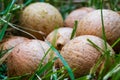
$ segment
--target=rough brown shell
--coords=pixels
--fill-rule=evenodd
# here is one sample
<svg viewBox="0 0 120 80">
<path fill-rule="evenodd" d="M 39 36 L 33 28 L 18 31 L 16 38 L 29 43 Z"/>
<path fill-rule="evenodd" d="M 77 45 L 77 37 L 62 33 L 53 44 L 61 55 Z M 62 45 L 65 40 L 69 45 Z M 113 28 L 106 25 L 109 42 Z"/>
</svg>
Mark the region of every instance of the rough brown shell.
<svg viewBox="0 0 120 80">
<path fill-rule="evenodd" d="M 72 32 L 73 29 L 68 27 L 63 27 L 65 28 L 59 28 L 51 32 L 46 38 L 49 42 L 53 44 L 55 47 L 56 48 L 59 50 L 63 49 L 62 48 L 70 39 Z"/>
<path fill-rule="evenodd" d="M 18 76 L 29 73 L 30 74 L 31 74 L 37 69 L 38 65 L 39 64 L 41 59 L 42 59 L 45 54 L 45 53 L 49 48 L 49 47 L 46 42 L 35 40 L 31 40 L 24 42 L 18 45 L 13 49 L 11 53 L 8 57 L 7 59 L 8 75 L 9 77 Z M 47 55 L 43 62 L 44 65 L 47 61 L 48 63 L 48 57 Z"/>
<path fill-rule="evenodd" d="M 0 47 L 2 50 L 10 50 L 7 52 L 6 53 L 0 60 L 0 64 L 3 64 L 1 63 L 5 62 L 6 59 L 9 55 L 11 50 L 17 45 L 30 39 L 27 38 L 18 36 L 12 36 L 10 37 L 5 39 L 1 42 Z"/>
<path fill-rule="evenodd" d="M 47 35 L 48 34 L 53 30 L 54 30 L 56 26 L 59 27 L 63 26 L 63 20 L 61 15 L 59 11 L 53 6 L 48 3 L 37 2 L 32 4 L 31 4 L 24 9 L 20 17 L 20 22 L 23 27 L 27 27 L 38 31 L 41 31 Z M 38 35 L 37 36 L 38 38 Z"/>
<path fill-rule="evenodd" d="M 79 24 L 78 23 L 78 27 L 76 33 L 77 36 L 82 35 L 94 35 L 102 38 L 102 29 L 101 16 L 101 12 L 100 10 L 96 10 L 88 14 L 82 19 L 81 20 Z M 119 37 L 120 39 L 120 18 L 119 14 L 116 13 L 116 12 L 109 10 L 104 9 L 103 11 L 103 15 L 104 25 L 106 36 L 108 42 L 111 46 Z M 120 51 L 120 48 L 119 49 Z"/>
<path fill-rule="evenodd" d="M 12 36 L 12 37 L 5 39 L 1 45 L 5 51 L 5 49 L 9 49 L 12 48 L 21 43 L 30 39 L 27 38 L 18 36 Z"/>
<path fill-rule="evenodd" d="M 80 35 L 87 35 L 85 34 L 95 35 L 101 37 L 102 37 L 102 28 L 101 19 L 101 15 L 100 10 L 95 10 L 97 11 L 94 11 L 85 16 L 81 21 L 78 26 L 77 33 L 78 37 Z M 116 12 L 109 10 L 103 10 L 103 14 L 104 24 L 106 35 L 108 41 L 111 45 L 119 36 L 120 38 L 120 17 Z"/>
<path fill-rule="evenodd" d="M 98 46 L 102 49 L 104 50 L 104 44 L 103 40 L 98 37 L 90 35 L 83 35 L 85 36 L 81 36 L 77 37 L 70 41 L 62 48 L 61 53 L 61 54 L 65 59 L 68 62 L 69 66 L 73 69 L 77 69 L 74 72 L 75 77 L 77 78 L 81 76 L 86 75 L 88 72 L 89 74 L 89 72 L 92 67 L 96 62 L 100 56 L 101 54 L 101 52 L 91 45 L 92 44 L 88 42 L 87 39 L 90 39 L 92 41 Z M 62 67 L 63 65 L 59 59 L 59 66 Z M 110 46 L 108 44 L 109 49 L 110 47 L 111 52 L 111 54 L 114 52 Z"/>
<path fill-rule="evenodd" d="M 74 25 L 74 21 L 77 20 L 79 22 L 84 16 L 90 12 L 94 11 L 94 9 L 90 7 L 82 7 L 84 8 L 80 8 L 73 11 L 69 14 L 65 20 L 64 25 L 68 27 L 73 27 Z"/>
</svg>

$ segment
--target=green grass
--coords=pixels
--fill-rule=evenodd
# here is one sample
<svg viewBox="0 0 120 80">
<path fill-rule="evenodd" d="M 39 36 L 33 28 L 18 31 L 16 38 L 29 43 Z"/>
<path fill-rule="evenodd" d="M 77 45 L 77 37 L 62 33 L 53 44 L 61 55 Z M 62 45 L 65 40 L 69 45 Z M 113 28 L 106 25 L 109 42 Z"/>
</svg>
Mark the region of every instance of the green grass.
<svg viewBox="0 0 120 80">
<path fill-rule="evenodd" d="M 41 61 L 37 69 L 33 75 L 28 79 L 30 80 L 38 80 L 36 79 L 48 80 L 52 78 L 54 80 L 62 80 L 68 78 L 68 75 L 71 79 L 72 80 L 91 80 L 95 79 L 100 80 L 109 80 L 107 79 L 115 80 L 119 80 L 120 78 L 120 54 L 117 54 L 111 55 L 111 53 L 107 45 L 106 41 L 106 37 L 104 27 L 104 20 L 103 16 L 102 9 L 107 7 L 108 8 L 115 11 L 120 11 L 120 4 L 119 6 L 120 2 L 119 0 L 105 0 L 107 1 L 99 0 L 90 0 L 87 2 L 80 2 L 79 5 L 82 6 L 91 6 L 97 9 L 101 9 L 101 16 L 102 26 L 104 45 L 104 50 L 103 50 L 93 42 L 92 41 L 88 39 L 88 40 L 92 45 L 93 46 L 102 53 L 102 54 L 96 64 L 93 66 L 88 74 L 77 79 L 75 79 L 73 72 L 73 70 L 71 69 L 66 61 L 55 48 L 54 45 L 52 45 L 46 41 L 49 44 L 50 48 Z M 21 30 L 19 26 L 16 26 L 18 19 L 16 19 L 16 22 L 11 21 L 17 16 L 18 18 L 19 16 L 20 15 L 16 13 L 19 11 L 28 5 L 34 2 L 38 1 L 43 2 L 47 2 L 53 5 L 59 9 L 64 19 L 65 19 L 68 14 L 73 10 L 79 6 L 75 4 L 74 4 L 72 0 L 70 0 L 67 2 L 64 0 L 23 0 L 23 3 L 21 4 L 16 4 L 18 0 L 0 0 L 0 8 L 0 41 L 2 41 L 6 34 L 6 30 L 10 27 L 14 28 L 20 31 L 32 36 L 34 38 L 35 38 L 34 36 L 28 33 L 23 30 Z M 24 77 L 31 75 L 29 74 L 25 74 L 23 75 L 10 78 L 8 78 L 6 74 L 7 70 L 7 67 L 5 63 L 2 63 L 0 66 L 0 80 L 20 80 Z M 49 52 L 49 51 L 53 51 L 57 56 L 52 58 L 47 64 L 43 65 L 42 64 L 43 61 L 46 56 Z M 58 58 L 60 59 L 64 66 L 64 67 L 60 69 L 56 69 L 54 65 L 54 63 Z M 71 39 L 74 38 L 75 33 L 77 28 L 77 22 L 75 22 L 75 25 L 72 32 Z M 104 60 L 104 64 L 100 69 L 99 73 L 96 74 L 98 68 L 103 60 Z M 0 57 L 1 59 L 6 52 L 2 50 L 0 52 Z M 112 46 L 112 48 L 117 44 L 120 42 L 120 37 Z M 111 58 L 114 62 L 114 63 L 111 62 Z M 64 73 L 64 71 L 67 71 L 67 74 Z M 107 4 L 109 5 L 106 5 Z"/>
<path fill-rule="evenodd" d="M 70 39 L 73 39 L 75 37 L 78 24 L 78 21 L 75 21 L 72 33 Z"/>
</svg>

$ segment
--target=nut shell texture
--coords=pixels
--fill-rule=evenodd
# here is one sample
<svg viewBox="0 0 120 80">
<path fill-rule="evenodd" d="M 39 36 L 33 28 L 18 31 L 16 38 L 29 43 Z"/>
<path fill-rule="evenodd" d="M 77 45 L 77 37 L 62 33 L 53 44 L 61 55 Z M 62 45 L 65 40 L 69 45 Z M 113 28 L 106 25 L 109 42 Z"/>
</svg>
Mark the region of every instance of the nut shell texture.
<svg viewBox="0 0 120 80">
<path fill-rule="evenodd" d="M 30 40 L 28 38 L 17 36 L 13 36 L 11 37 L 7 39 L 6 38 L 2 45 L 4 50 L 7 49 L 13 48 L 14 47 L 19 44 L 28 40 Z"/>
<path fill-rule="evenodd" d="M 60 28 L 53 31 L 46 37 L 47 40 L 54 45 L 55 45 L 55 46 L 58 50 L 62 50 L 61 49 L 67 42 L 69 42 L 72 32 L 73 29 L 68 27 L 63 27 L 65 28 Z"/>
<path fill-rule="evenodd" d="M 82 7 L 84 8 L 80 8 L 73 11 L 69 14 L 65 20 L 64 26 L 65 25 L 67 27 L 74 27 L 74 21 L 78 20 L 77 21 L 79 22 L 84 16 L 90 12 L 94 11 L 94 9 L 89 7 Z"/>
<path fill-rule="evenodd" d="M 68 63 L 71 68 L 74 69 L 75 69 L 74 74 L 77 79 L 79 77 L 85 75 L 88 73 L 89 73 L 89 72 L 92 67 L 96 62 L 100 56 L 101 54 L 101 52 L 96 49 L 96 48 L 91 45 L 92 44 L 88 42 L 87 39 L 90 39 L 92 41 L 102 49 L 104 49 L 104 45 L 102 44 L 104 44 L 103 40 L 98 37 L 89 35 L 83 35 L 85 36 L 80 36 L 75 38 L 70 41 L 62 48 L 61 53 L 61 54 L 65 59 Z M 59 66 L 62 67 L 63 65 L 59 59 Z M 114 51 L 110 48 L 112 53 L 113 51 L 114 53 Z M 109 45 L 107 46 L 111 47 Z"/>
<path fill-rule="evenodd" d="M 102 27 L 101 16 L 101 12 L 100 10 L 96 10 L 88 14 L 82 19 L 78 25 L 78 27 L 76 33 L 77 36 L 82 35 L 94 35 L 102 38 Z M 120 36 L 120 18 L 119 14 L 118 14 L 115 12 L 111 10 L 105 10 L 104 8 L 103 13 L 104 26 L 107 39 L 107 40 L 110 45 L 114 43 L 116 39 L 117 40 Z"/>
<path fill-rule="evenodd" d="M 46 34 L 50 33 L 56 26 L 60 27 L 63 26 L 63 20 L 61 15 L 59 11 L 54 7 L 48 3 L 47 3 L 38 2 L 36 3 L 31 4 L 24 9 L 22 13 L 20 18 L 20 22 L 22 26 L 30 28 L 35 30 L 44 32 Z"/>
<path fill-rule="evenodd" d="M 9 77 L 18 76 L 28 73 L 32 74 L 37 68 L 39 63 L 40 63 L 40 61 L 43 57 L 45 53 L 49 48 L 49 47 L 45 42 L 36 40 L 29 40 L 31 41 L 27 41 L 20 44 L 15 47 L 12 51 L 10 55 L 9 55 L 7 60 L 8 74 Z M 44 59 L 43 64 L 45 64 L 48 60 L 48 56 Z"/>
</svg>

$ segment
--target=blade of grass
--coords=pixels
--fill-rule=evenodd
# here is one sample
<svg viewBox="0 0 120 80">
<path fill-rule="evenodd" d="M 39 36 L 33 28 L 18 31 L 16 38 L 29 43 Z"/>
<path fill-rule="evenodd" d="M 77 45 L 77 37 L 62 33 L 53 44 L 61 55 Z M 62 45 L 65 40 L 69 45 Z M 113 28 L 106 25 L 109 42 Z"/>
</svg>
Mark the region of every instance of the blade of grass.
<svg viewBox="0 0 120 80">
<path fill-rule="evenodd" d="M 27 6 L 31 3 L 32 3 L 33 0 L 28 0 L 24 3 L 19 5 L 17 3 L 15 7 L 13 7 L 11 11 L 15 11 L 16 10 L 21 9 Z"/>
<path fill-rule="evenodd" d="M 6 80 L 7 79 L 7 75 L 5 75 L 7 71 L 7 66 L 4 62 L 1 66 L 0 64 L 0 80 Z"/>
<path fill-rule="evenodd" d="M 120 78 L 120 73 L 119 75 L 120 71 L 120 70 L 111 76 L 113 78 L 110 80 L 119 80 Z"/>
<path fill-rule="evenodd" d="M 86 40 L 91 43 L 93 47 L 94 47 L 102 53 L 105 51 L 98 46 L 92 41 L 89 39 Z"/>
<path fill-rule="evenodd" d="M 102 62 L 104 57 L 102 56 L 101 55 L 97 62 L 91 69 L 90 71 L 90 75 L 94 75 L 95 74 L 97 70 L 100 66 Z"/>
<path fill-rule="evenodd" d="M 58 31 L 58 27 L 56 30 L 55 28 L 54 35 L 54 36 L 52 40 L 52 45 L 55 46 L 56 44 Z"/>
<path fill-rule="evenodd" d="M 13 24 L 7 21 L 2 18 L 0 18 L 0 20 L 7 24 L 13 28 L 22 32 L 27 34 L 35 39 L 37 39 L 35 36 L 21 29 L 17 27 L 13 26 Z"/>
<path fill-rule="evenodd" d="M 48 44 L 50 46 L 57 56 L 58 56 L 65 67 L 65 68 L 68 72 L 69 75 L 71 79 L 72 80 L 76 79 L 74 77 L 74 75 L 71 69 L 68 64 L 65 60 L 60 54 L 58 51 L 58 50 L 55 49 L 54 46 L 53 46 L 47 41 L 46 41 Z"/>
<path fill-rule="evenodd" d="M 39 69 L 39 67 L 35 73 L 35 76 L 36 74 L 40 76 L 48 69 L 53 66 L 54 62 L 57 58 L 56 57 L 51 61 L 49 61 L 46 65 Z M 37 76 L 36 78 L 33 74 L 33 76 L 28 79 L 30 80 L 34 80 L 32 79 L 37 80 Z"/>
<path fill-rule="evenodd" d="M 45 58 L 50 51 L 51 50 L 51 46 L 46 53 L 44 51 L 45 54 L 40 62 L 39 67 L 39 68 L 42 67 L 42 64 Z"/>
<path fill-rule="evenodd" d="M 52 70 L 44 76 L 41 78 L 44 79 L 51 76 L 51 75 L 55 74 L 60 73 L 64 70 L 65 70 L 65 68 L 61 68 L 61 69 L 51 73 Z M 57 74 L 57 76 L 58 76 L 58 75 Z"/>
<path fill-rule="evenodd" d="M 91 75 L 91 77 L 92 77 L 96 76 L 94 75 L 99 67 L 102 63 L 104 58 L 104 50 L 103 50 L 93 42 L 91 40 L 87 39 L 92 45 L 94 47 L 99 51 L 102 53 L 102 54 L 99 59 L 98 59 L 96 63 L 91 69 L 89 75 Z"/>
<path fill-rule="evenodd" d="M 28 0 L 23 4 L 23 8 L 24 7 L 30 4 L 33 0 Z"/>
<path fill-rule="evenodd" d="M 0 53 L 0 65 L 4 62 L 10 53 L 13 48 L 7 49 L 8 50 L 3 50 L 3 48 L 1 46 Z"/>
<path fill-rule="evenodd" d="M 1 31 L 0 32 L 0 42 L 2 40 L 5 34 L 5 32 L 8 26 L 9 25 L 4 23 L 4 25 Z M 10 22 L 11 17 L 11 14 L 8 14 L 6 17 L 8 22 L 9 20 Z"/>
<path fill-rule="evenodd" d="M 35 76 L 35 74 L 39 72 L 41 70 L 42 66 L 44 67 L 42 64 L 47 54 L 50 52 L 51 48 L 51 46 L 46 53 L 44 52 L 45 53 L 41 61 L 40 62 L 38 67 L 34 74 L 29 78 L 29 80 L 36 79 Z M 56 58 L 55 57 L 55 59 L 56 59 Z M 52 58 L 52 60 L 53 60 L 53 59 Z M 48 65 L 48 67 L 49 67 L 49 66 Z M 40 77 L 40 74 L 39 75 Z"/>
<path fill-rule="evenodd" d="M 38 80 L 42 80 L 37 74 L 36 75 L 38 79 Z"/>
<path fill-rule="evenodd" d="M 51 61 L 49 62 L 44 66 L 37 72 L 35 73 L 38 74 L 40 76 L 48 69 L 53 66 L 54 62 L 55 61 Z"/>
<path fill-rule="evenodd" d="M 115 5 L 114 6 L 116 11 L 119 11 L 120 9 L 119 5 L 118 5 L 120 2 L 120 0 L 116 0 Z"/>
<path fill-rule="evenodd" d="M 24 7 L 23 4 L 19 5 L 16 4 L 12 9 L 11 12 L 15 11 L 16 10 L 22 9 Z"/>
<path fill-rule="evenodd" d="M 63 78 L 65 74 L 61 74 L 58 78 L 57 80 L 63 80 Z"/>
<path fill-rule="evenodd" d="M 28 72 L 27 74 L 26 74 L 19 76 L 8 78 L 4 80 L 22 80 L 23 77 L 26 77 L 30 75 Z"/>
<path fill-rule="evenodd" d="M 45 2 L 45 0 L 38 0 L 41 2 Z"/>
<path fill-rule="evenodd" d="M 73 29 L 70 39 L 73 39 L 76 33 L 77 28 L 78 24 L 78 21 L 76 21 L 75 20 Z"/>
<path fill-rule="evenodd" d="M 110 0 L 109 1 L 109 5 L 112 10 L 114 10 L 114 5 L 113 4 L 115 3 Z"/>
<path fill-rule="evenodd" d="M 25 30 L 31 31 L 37 33 L 38 33 L 43 36 L 45 36 L 45 33 L 41 31 L 36 30 L 29 28 L 18 25 L 14 24 L 12 25 L 15 26 Z"/>
<path fill-rule="evenodd" d="M 11 1 L 12 0 L 1 0 L 1 2 L 3 5 L 2 4 L 3 9 L 2 10 L 6 9 Z"/>
<path fill-rule="evenodd" d="M 90 8 L 93 4 L 93 0 L 88 0 L 88 5 Z"/>
<path fill-rule="evenodd" d="M 113 48 L 120 42 L 120 38 L 118 38 L 112 45 L 111 47 Z"/>
<path fill-rule="evenodd" d="M 87 78 L 89 77 L 88 76 L 89 75 L 85 76 L 75 79 L 76 80 L 91 80 Z"/>
<path fill-rule="evenodd" d="M 101 0 L 101 16 L 102 28 L 102 37 L 104 41 L 105 49 L 106 52 L 107 50 L 107 43 L 105 30 L 104 23 L 103 12 L 102 8 L 103 10 L 103 0 Z"/>
<path fill-rule="evenodd" d="M 57 80 L 57 74 L 56 72 L 55 74 L 56 70 L 54 66 L 53 67 L 53 73 L 55 73 L 50 76 L 53 78 L 50 79 L 54 80 Z"/>
<path fill-rule="evenodd" d="M 104 55 L 103 55 L 105 59 L 104 62 L 105 60 L 104 65 L 99 72 L 98 79 L 99 80 L 103 79 L 104 75 L 110 70 L 110 64 L 109 64 L 111 61 L 110 55 L 110 51 L 108 47 L 107 48 L 107 43 L 105 30 L 104 23 L 103 10 L 102 11 L 103 7 L 103 2 L 105 1 L 101 0 L 101 15 L 102 29 L 102 37 L 104 41 Z"/>
<path fill-rule="evenodd" d="M 120 64 L 119 64 L 115 67 L 109 72 L 104 76 L 103 80 L 108 80 L 108 78 L 109 78 L 114 74 L 119 71 L 120 71 Z"/>
<path fill-rule="evenodd" d="M 11 0 L 10 4 L 8 6 L 4 11 L 0 12 L 0 15 L 6 14 L 10 12 L 16 0 Z"/>
</svg>

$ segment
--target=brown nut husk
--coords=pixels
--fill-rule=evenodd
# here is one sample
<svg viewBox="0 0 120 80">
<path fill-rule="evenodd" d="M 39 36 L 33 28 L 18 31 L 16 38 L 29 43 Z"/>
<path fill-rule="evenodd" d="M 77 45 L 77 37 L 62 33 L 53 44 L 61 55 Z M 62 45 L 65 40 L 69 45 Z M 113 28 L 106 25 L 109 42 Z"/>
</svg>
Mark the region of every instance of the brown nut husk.
<svg viewBox="0 0 120 80">
<path fill-rule="evenodd" d="M 90 70 L 97 61 L 102 53 L 94 47 L 93 46 L 90 42 L 87 41 L 87 39 L 89 39 L 102 49 L 104 50 L 104 41 L 100 38 L 95 36 L 89 35 L 82 35 L 84 36 L 80 36 L 75 38 L 70 41 L 62 48 L 61 53 L 61 54 L 68 63 L 71 68 L 74 69 L 75 69 L 74 74 L 76 78 L 77 78 L 84 75 L 88 74 Z M 108 48 L 109 48 L 111 52 L 110 54 L 112 55 L 114 52 L 110 46 L 108 44 Z M 63 65 L 59 59 L 59 66 L 62 67 Z"/>
<path fill-rule="evenodd" d="M 34 30 L 41 31 L 47 35 L 48 34 L 53 30 L 54 30 L 56 26 L 60 27 L 63 26 L 63 20 L 61 15 L 59 11 L 53 6 L 48 3 L 38 2 L 31 4 L 24 9 L 20 17 L 20 24 L 24 27 L 26 27 Z M 41 39 L 42 36 L 39 34 L 37 34 L 33 32 L 30 32 L 33 34 L 40 39 Z"/>
<path fill-rule="evenodd" d="M 0 45 L 0 49 L 4 50 L 8 50 L 8 52 L 6 52 L 6 53 L 0 60 L 0 64 L 2 64 L 6 59 L 9 55 L 11 50 L 16 46 L 21 43 L 26 41 L 30 39 L 27 38 L 18 36 L 12 36 L 8 38 L 7 38 L 2 41 Z"/>
<path fill-rule="evenodd" d="M 78 27 L 76 33 L 77 36 L 84 35 L 94 35 L 102 38 L 102 27 L 101 16 L 101 12 L 100 10 L 96 10 L 88 14 L 82 19 L 81 20 L 79 24 L 78 23 Z M 103 14 L 103 17 L 105 32 L 107 40 L 107 41 L 111 46 L 119 37 L 120 39 L 120 17 L 118 13 L 111 10 L 102 9 L 104 10 L 102 10 Z M 119 48 L 116 50 L 120 50 L 120 46 Z"/>
<path fill-rule="evenodd" d="M 8 76 L 9 77 L 13 77 L 23 75 L 28 73 L 29 74 L 35 73 L 34 72 L 37 68 L 41 60 L 45 54 L 45 52 L 47 52 L 49 48 L 49 45 L 46 43 L 42 41 L 36 40 L 30 40 L 25 42 L 24 42 L 18 45 L 14 48 L 9 56 L 8 56 L 7 60 L 8 74 L 7 72 Z M 48 62 L 49 56 L 48 54 L 43 61 L 42 65 L 43 63 L 43 65 Z"/>
<path fill-rule="evenodd" d="M 18 36 L 12 36 L 6 39 L 2 42 L 1 47 L 3 47 L 3 51 L 4 50 L 8 49 L 13 48 L 17 45 L 25 41 L 29 40 L 29 39 L 24 37 Z"/>
<path fill-rule="evenodd" d="M 73 29 L 68 27 L 63 27 L 65 28 L 59 28 L 51 32 L 46 38 L 46 40 L 47 40 L 55 46 L 55 48 L 58 48 L 56 49 L 61 50 L 64 45 L 68 42 L 69 42 L 72 32 Z"/>
<path fill-rule="evenodd" d="M 65 20 L 64 25 L 68 27 L 74 27 L 74 23 L 77 19 L 78 23 L 84 16 L 90 12 L 94 11 L 94 8 L 88 7 L 84 7 L 77 9 L 73 11 L 69 14 Z"/>
</svg>

